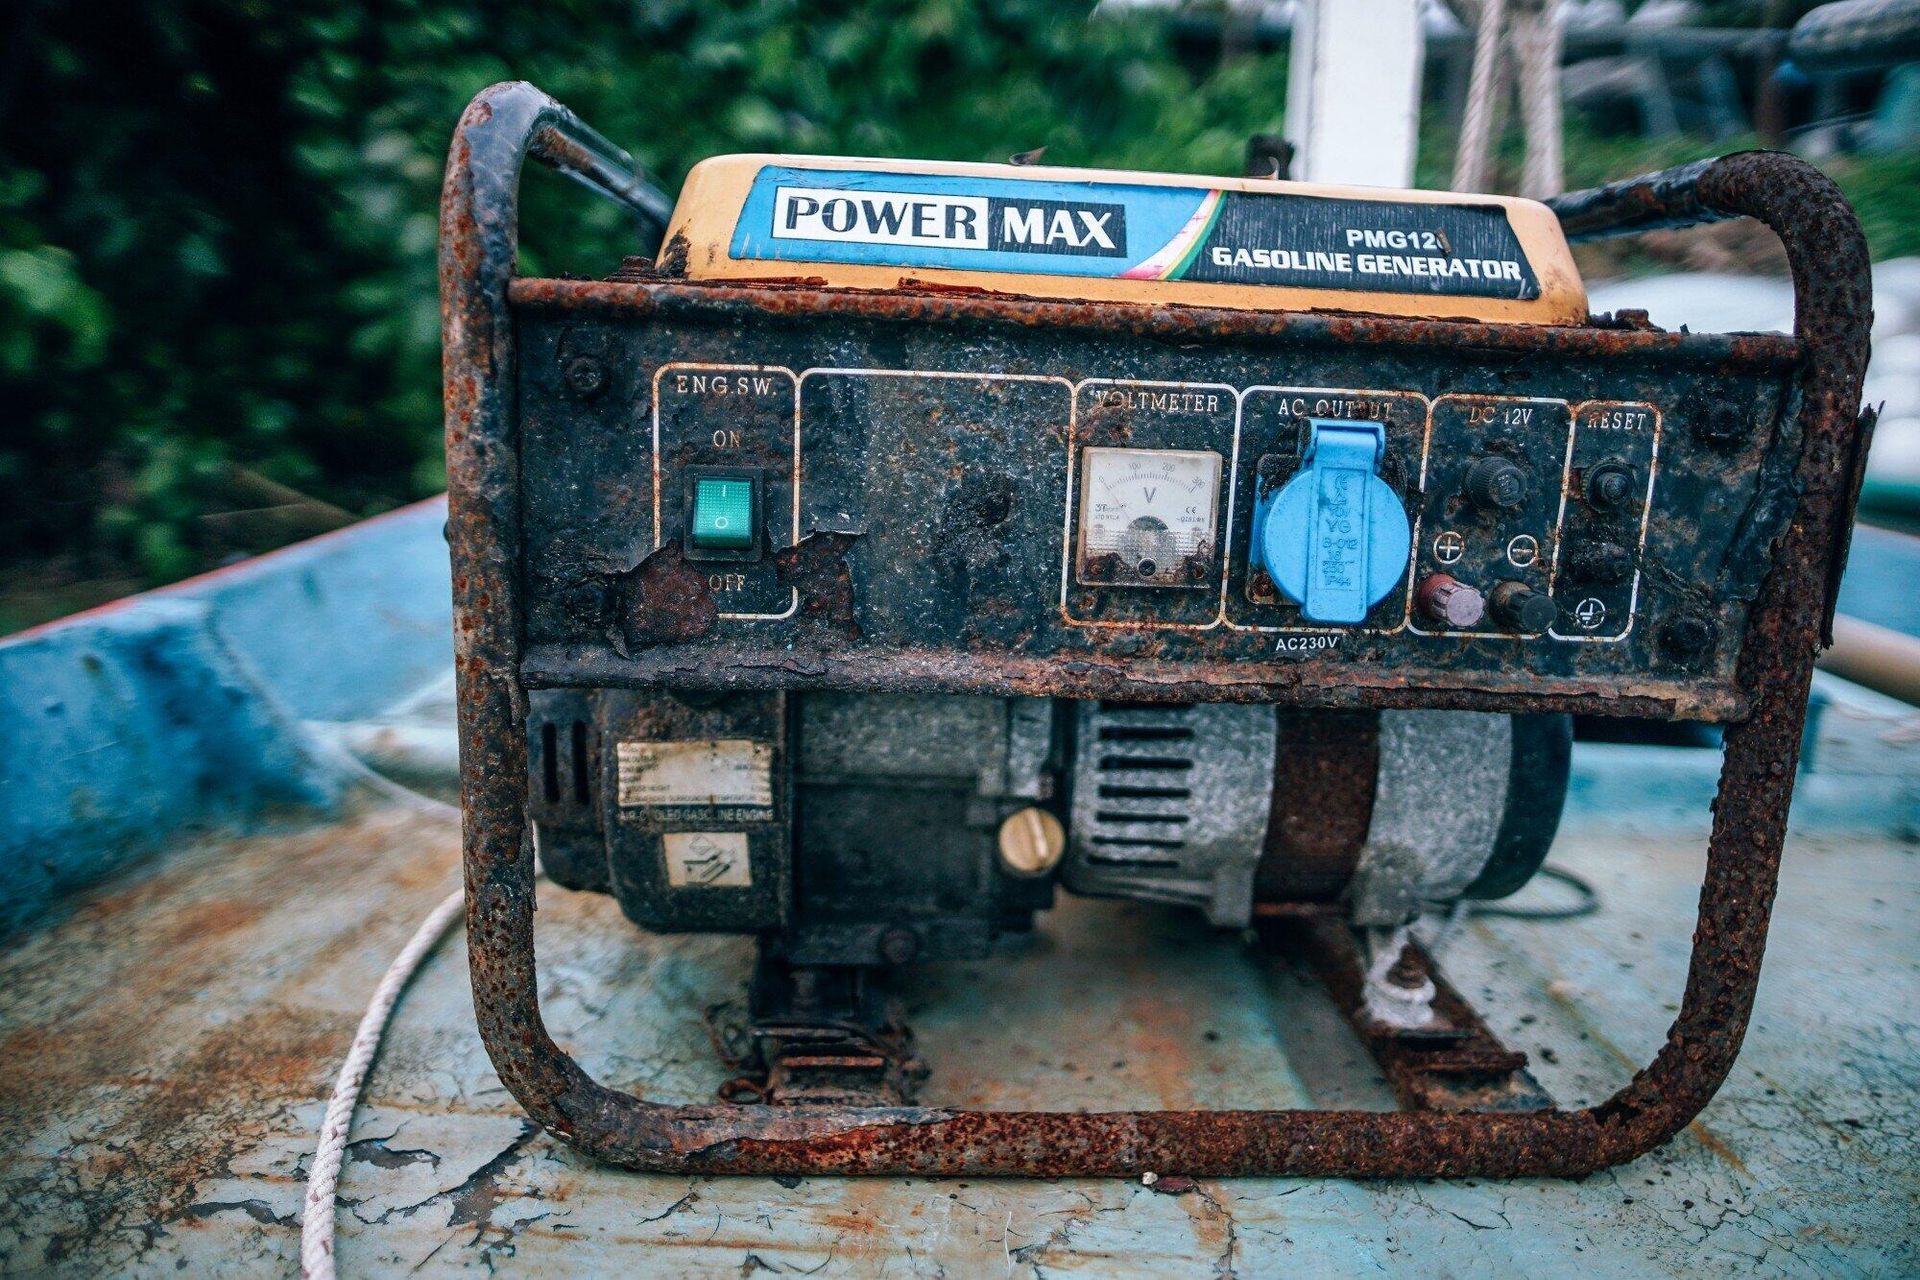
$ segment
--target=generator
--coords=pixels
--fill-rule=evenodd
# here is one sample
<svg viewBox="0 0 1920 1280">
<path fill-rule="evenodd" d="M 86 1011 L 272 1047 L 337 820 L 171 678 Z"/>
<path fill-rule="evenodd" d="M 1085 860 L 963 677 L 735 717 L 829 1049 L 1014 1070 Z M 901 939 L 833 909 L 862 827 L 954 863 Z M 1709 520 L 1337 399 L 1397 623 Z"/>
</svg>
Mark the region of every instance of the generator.
<svg viewBox="0 0 1920 1280">
<path fill-rule="evenodd" d="M 469 942 L 478 1024 L 503 1081 L 539 1124 L 593 1155 L 637 1168 L 695 1173 L 1540 1175 L 1581 1173 L 1640 1154 L 1686 1125 L 1731 1067 L 1753 1001 L 1815 653 L 1829 624 L 1872 420 L 1858 411 L 1869 318 L 1865 241 L 1833 185 L 1791 156 L 1749 152 L 1554 200 L 1310 186 L 1282 180 L 784 155 L 721 155 L 696 166 L 671 207 L 621 152 L 527 84 L 481 93 L 456 132 L 441 211 L 447 426 Z M 902 965 L 989 957 L 1067 893 L 1165 902 L 1307 957 L 1394 1085 L 1402 1111 L 982 1112 L 919 1105 L 923 1064 L 888 987 Z M 1666 1048 L 1618 1096 L 1562 1111 L 1444 976 L 1409 928 L 1428 909 L 1513 894 L 1541 868 L 1566 799 L 1573 713 L 1724 725 L 1725 756 L 1688 986 Z M 644 930 L 752 936 L 759 956 L 740 1016 L 715 1032 L 737 1074 L 710 1105 L 668 1106 L 599 1085 L 551 1040 L 539 1013 L 532 930 L 536 858 L 556 885 L 607 894 Z M 1665 333 L 1637 312 L 1590 316 L 1569 240 L 1750 215 L 1779 233 L 1795 273 L 1795 335 Z M 647 252 L 590 281 L 515 275 L 519 178 L 528 155 L 628 207 Z"/>
</svg>

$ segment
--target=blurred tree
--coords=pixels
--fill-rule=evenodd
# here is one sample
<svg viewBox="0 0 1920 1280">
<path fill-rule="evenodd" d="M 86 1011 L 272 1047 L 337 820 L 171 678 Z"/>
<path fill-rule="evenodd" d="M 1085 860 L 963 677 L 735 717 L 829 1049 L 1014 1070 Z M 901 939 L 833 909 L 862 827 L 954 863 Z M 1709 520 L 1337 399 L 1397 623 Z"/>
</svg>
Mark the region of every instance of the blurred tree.
<svg viewBox="0 0 1920 1280">
<path fill-rule="evenodd" d="M 148 581 L 176 577 L 222 555 L 429 494 L 441 484 L 435 248 L 437 188 L 451 126 L 470 95 L 498 79 L 528 78 L 566 102 L 673 186 L 697 159 L 746 148 L 992 161 L 1044 143 L 1048 161 L 1233 174 L 1249 133 L 1276 131 L 1285 94 L 1283 56 L 1234 55 L 1196 70 L 1174 56 L 1161 13 L 1029 1 L 553 0 L 537 5 L 447 0 L 99 0 L 85 5 L 13 0 L 0 22 L 0 471 L 16 499 L 0 504 L 0 544 L 14 560 L 76 554 L 79 573 L 106 573 L 129 562 Z M 530 183 L 524 270 L 602 274 L 635 248 L 619 212 L 537 178 Z M 263 523 L 230 518 L 249 505 L 283 517 Z"/>
</svg>

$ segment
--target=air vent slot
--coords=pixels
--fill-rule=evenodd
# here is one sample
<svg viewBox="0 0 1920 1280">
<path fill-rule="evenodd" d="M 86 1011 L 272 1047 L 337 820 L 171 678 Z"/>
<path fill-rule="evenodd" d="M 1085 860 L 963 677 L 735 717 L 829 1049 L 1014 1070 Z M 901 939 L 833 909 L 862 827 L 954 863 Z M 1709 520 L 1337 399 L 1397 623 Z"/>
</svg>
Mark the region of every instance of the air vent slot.
<svg viewBox="0 0 1920 1280">
<path fill-rule="evenodd" d="M 1098 736 L 1101 741 L 1146 741 L 1191 740 L 1193 736 L 1192 727 L 1183 725 L 1110 725 L 1099 728 Z"/>
<path fill-rule="evenodd" d="M 1189 815 L 1182 813 L 1157 813 L 1138 811 L 1106 810 L 1096 810 L 1095 820 L 1102 823 L 1139 824 L 1184 824 L 1190 821 Z"/>
<path fill-rule="evenodd" d="M 552 722 L 542 724 L 540 732 L 541 742 L 543 794 L 546 804 L 558 804 L 560 796 L 559 770 L 557 745 L 558 739 L 557 728 Z"/>
<path fill-rule="evenodd" d="M 1166 771 L 1170 772 L 1192 770 L 1193 760 L 1184 757 L 1162 756 L 1123 756 L 1109 755 L 1101 757 L 1099 767 L 1102 772 L 1139 771 Z"/>
<path fill-rule="evenodd" d="M 1101 783 L 1096 790 L 1102 800 L 1152 800 L 1156 799 L 1185 800 L 1191 796 L 1191 790 L 1183 787 L 1157 787 Z"/>
<path fill-rule="evenodd" d="M 574 720 L 571 727 L 571 759 L 574 802 L 584 807 L 590 802 L 588 736 L 587 725 L 582 720 Z"/>
</svg>

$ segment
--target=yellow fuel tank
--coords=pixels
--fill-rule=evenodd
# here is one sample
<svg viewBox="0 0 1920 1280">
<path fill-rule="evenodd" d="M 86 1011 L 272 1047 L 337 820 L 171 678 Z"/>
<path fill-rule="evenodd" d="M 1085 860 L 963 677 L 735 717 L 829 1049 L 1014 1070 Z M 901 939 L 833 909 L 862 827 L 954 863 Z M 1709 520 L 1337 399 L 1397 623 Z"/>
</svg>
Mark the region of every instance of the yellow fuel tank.
<svg viewBox="0 0 1920 1280">
<path fill-rule="evenodd" d="M 1582 324 L 1587 310 L 1584 288 L 1558 222 L 1544 204 L 1514 197 L 1303 184 L 1285 181 L 1029 166 L 741 153 L 707 159 L 689 173 L 672 218 L 660 266 L 694 280 L 800 281 L 854 289 L 973 288 L 1033 298 L 1169 303 L 1265 311 L 1324 311 L 1551 325 Z"/>
</svg>

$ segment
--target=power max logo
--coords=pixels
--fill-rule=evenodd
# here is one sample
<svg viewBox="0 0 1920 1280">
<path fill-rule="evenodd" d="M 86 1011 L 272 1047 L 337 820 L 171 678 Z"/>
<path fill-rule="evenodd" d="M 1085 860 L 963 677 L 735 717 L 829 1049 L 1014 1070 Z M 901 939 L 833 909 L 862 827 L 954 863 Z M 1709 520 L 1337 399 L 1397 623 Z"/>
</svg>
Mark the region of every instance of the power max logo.
<svg viewBox="0 0 1920 1280">
<path fill-rule="evenodd" d="M 900 246 L 993 253 L 1029 253 L 1117 258 L 1127 256 L 1126 209 L 1117 203 L 831 188 L 780 185 L 774 191 L 770 234 L 774 239 Z"/>
<path fill-rule="evenodd" d="M 1357 199 L 1305 193 L 1059 179 L 1038 168 L 1032 177 L 995 174 L 943 174 L 767 165 L 757 171 L 727 249 L 733 258 L 1129 279 L 1528 299 L 1539 297 L 1541 287 L 1503 209 L 1499 205 Z"/>
</svg>

